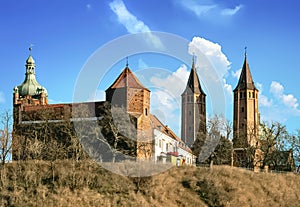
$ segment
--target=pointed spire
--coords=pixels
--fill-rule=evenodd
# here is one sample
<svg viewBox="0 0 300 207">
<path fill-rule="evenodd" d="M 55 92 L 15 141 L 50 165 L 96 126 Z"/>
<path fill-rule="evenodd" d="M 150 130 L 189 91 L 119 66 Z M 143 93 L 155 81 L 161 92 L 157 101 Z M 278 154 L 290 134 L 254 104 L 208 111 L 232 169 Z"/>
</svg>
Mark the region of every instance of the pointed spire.
<svg viewBox="0 0 300 207">
<path fill-rule="evenodd" d="M 254 84 L 254 81 L 253 81 L 250 69 L 247 58 L 247 47 L 245 47 L 245 51 L 244 56 L 245 56 L 243 65 L 241 73 L 238 84 L 234 90 L 235 91 L 239 89 L 241 90 L 250 89 L 255 89 L 257 90 Z"/>
<path fill-rule="evenodd" d="M 195 57 L 193 54 L 192 62 L 192 66 L 190 74 L 188 80 L 186 88 L 184 92 L 184 93 L 189 92 L 196 93 L 201 94 L 199 93 L 205 94 L 201 87 L 200 80 L 199 82 L 199 77 L 198 77 L 195 65 Z"/>
</svg>

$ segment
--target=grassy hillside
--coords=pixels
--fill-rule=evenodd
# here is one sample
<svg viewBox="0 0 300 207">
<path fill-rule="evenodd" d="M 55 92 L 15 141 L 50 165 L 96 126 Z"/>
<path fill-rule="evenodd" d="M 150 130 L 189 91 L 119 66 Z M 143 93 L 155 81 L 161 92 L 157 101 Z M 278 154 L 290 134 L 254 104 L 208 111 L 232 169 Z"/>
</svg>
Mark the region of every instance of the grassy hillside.
<svg viewBox="0 0 300 207">
<path fill-rule="evenodd" d="M 0 206 L 150 206 L 162 206 L 166 207 L 173 206 L 300 206 L 300 175 L 296 175 L 291 173 L 285 174 L 273 174 L 257 173 L 227 166 L 215 166 L 211 169 L 207 168 L 183 167 L 174 167 L 163 173 L 151 177 L 141 178 L 129 178 L 114 174 L 89 161 L 78 163 L 70 161 L 57 161 L 52 163 L 43 161 L 31 161 L 7 164 L 5 168 L 1 169 L 0 196 Z"/>
</svg>

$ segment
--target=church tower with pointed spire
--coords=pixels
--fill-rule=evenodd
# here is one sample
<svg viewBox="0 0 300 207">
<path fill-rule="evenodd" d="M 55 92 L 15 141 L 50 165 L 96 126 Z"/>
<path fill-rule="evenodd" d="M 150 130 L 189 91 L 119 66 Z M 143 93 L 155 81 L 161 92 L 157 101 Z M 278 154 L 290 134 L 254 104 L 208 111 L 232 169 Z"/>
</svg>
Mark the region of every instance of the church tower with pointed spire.
<svg viewBox="0 0 300 207">
<path fill-rule="evenodd" d="M 258 134 L 260 119 L 259 121 L 258 98 L 258 89 L 255 87 L 250 70 L 249 64 L 248 63 L 246 51 L 245 52 L 245 57 L 242 69 L 238 83 L 236 87 L 233 92 L 234 92 L 234 106 L 233 129 L 233 148 L 242 148 L 253 147 L 258 145 Z"/>
<path fill-rule="evenodd" d="M 192 68 L 188 80 L 186 88 L 182 94 L 182 106 L 181 129 L 181 137 L 184 142 L 190 147 L 191 147 L 197 138 L 197 134 L 201 133 L 206 134 L 206 95 L 202 89 L 196 69 L 194 60 L 193 56 Z"/>
</svg>

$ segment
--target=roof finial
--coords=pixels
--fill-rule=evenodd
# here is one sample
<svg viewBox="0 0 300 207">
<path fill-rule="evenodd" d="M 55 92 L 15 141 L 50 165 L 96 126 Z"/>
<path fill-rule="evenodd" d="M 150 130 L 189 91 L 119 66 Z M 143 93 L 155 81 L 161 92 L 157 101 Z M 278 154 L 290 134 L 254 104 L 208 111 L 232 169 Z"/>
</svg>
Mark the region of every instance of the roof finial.
<svg viewBox="0 0 300 207">
<path fill-rule="evenodd" d="M 32 47 L 35 45 L 31 44 L 30 44 L 29 48 L 30 54 L 31 56 L 32 52 Z"/>
<path fill-rule="evenodd" d="M 246 59 L 247 55 L 247 46 L 245 46 L 244 50 L 245 48 L 245 50 L 244 54 Z"/>
<path fill-rule="evenodd" d="M 127 68 L 129 64 L 128 63 L 128 55 L 126 58 L 126 66 Z"/>
<path fill-rule="evenodd" d="M 192 60 L 192 66 L 194 69 L 195 65 L 195 53 L 193 53 Z"/>
</svg>

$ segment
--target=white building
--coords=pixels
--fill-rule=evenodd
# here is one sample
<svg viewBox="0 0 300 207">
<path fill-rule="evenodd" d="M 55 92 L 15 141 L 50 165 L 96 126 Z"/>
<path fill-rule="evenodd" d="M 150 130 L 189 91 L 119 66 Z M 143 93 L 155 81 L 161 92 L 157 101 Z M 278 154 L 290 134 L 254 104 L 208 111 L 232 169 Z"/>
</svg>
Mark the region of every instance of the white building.
<svg viewBox="0 0 300 207">
<path fill-rule="evenodd" d="M 162 163 L 170 162 L 178 166 L 185 165 L 193 165 L 195 164 L 196 156 L 193 155 L 191 149 L 179 138 L 176 135 L 169 127 L 162 124 L 155 115 L 151 115 L 151 120 L 154 127 L 154 132 L 153 130 L 154 138 L 154 145 L 153 160 L 156 162 L 164 162 Z"/>
</svg>

